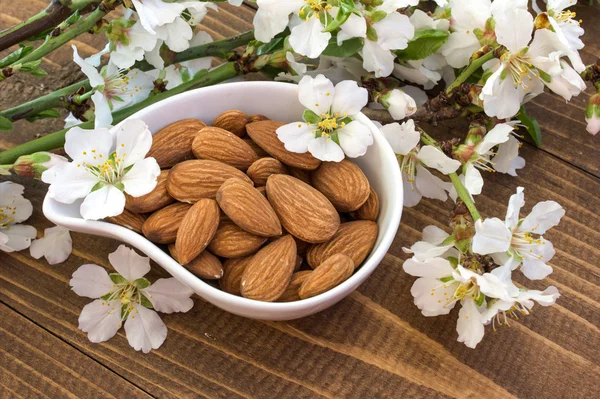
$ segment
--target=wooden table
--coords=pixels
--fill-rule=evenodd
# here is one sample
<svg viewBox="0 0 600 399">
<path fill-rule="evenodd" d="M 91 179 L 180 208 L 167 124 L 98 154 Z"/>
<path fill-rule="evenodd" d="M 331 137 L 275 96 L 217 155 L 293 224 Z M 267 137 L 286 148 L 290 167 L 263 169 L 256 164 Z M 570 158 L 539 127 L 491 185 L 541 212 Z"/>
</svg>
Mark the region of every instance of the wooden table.
<svg viewBox="0 0 600 399">
<path fill-rule="evenodd" d="M 445 227 L 452 205 L 423 200 L 418 207 L 405 209 L 400 230 L 388 255 L 367 282 L 341 303 L 316 315 L 292 322 L 266 322 L 249 320 L 226 313 L 196 297 L 194 309 L 185 314 L 161 315 L 170 332 L 162 347 L 145 356 L 129 347 L 123 330 L 107 343 L 93 345 L 77 327 L 78 314 L 89 299 L 78 297 L 68 288 L 71 275 L 81 264 L 92 263 L 109 267 L 107 255 L 120 245 L 116 241 L 73 233 L 74 250 L 67 262 L 53 267 L 29 257 L 28 251 L 0 255 L 0 397 L 77 397 L 162 398 L 223 397 L 290 398 L 341 397 L 371 398 L 456 397 L 590 398 L 599 396 L 600 372 L 600 215 L 600 138 L 586 134 L 583 118 L 588 92 L 567 105 L 555 95 L 543 94 L 527 106 L 543 127 L 544 147 L 541 151 L 526 143 L 521 150 L 528 166 L 515 178 L 504 175 L 486 175 L 486 184 L 476 203 L 483 215 L 503 217 L 509 197 L 519 185 L 525 187 L 527 213 L 537 201 L 556 200 L 568 210 L 560 225 L 546 234 L 558 251 L 551 263 L 555 272 L 544 281 L 527 283 L 533 290 L 555 285 L 562 295 L 555 307 L 536 307 L 535 313 L 493 333 L 489 331 L 475 351 L 456 341 L 456 314 L 425 319 L 414 305 L 409 289 L 415 278 L 404 273 L 401 266 L 406 256 L 401 249 L 419 239 L 422 228 L 430 223 Z M 5 108 L 81 79 L 67 46 L 47 56 L 43 66 L 54 73 L 52 78 L 37 79 L 20 74 L 0 84 L 0 108 Z M 219 13 L 210 12 L 202 25 L 215 39 L 250 29 L 254 10 L 249 7 L 234 8 L 221 3 Z M 579 6 L 575 9 L 586 27 L 584 62 L 589 63 L 600 55 L 600 14 L 597 8 Z M 5 149 L 61 127 L 61 121 L 43 121 L 33 125 L 19 121 L 12 133 L 0 132 L 0 148 Z M 16 23 L 43 8 L 47 0 L 0 0 L 0 29 Z M 40 231 L 51 225 L 40 212 L 46 185 L 18 178 L 35 207 L 30 223 Z M 103 46 L 102 37 L 86 37 L 75 42 L 86 56 Z M 167 275 L 155 265 L 149 279 Z"/>
</svg>

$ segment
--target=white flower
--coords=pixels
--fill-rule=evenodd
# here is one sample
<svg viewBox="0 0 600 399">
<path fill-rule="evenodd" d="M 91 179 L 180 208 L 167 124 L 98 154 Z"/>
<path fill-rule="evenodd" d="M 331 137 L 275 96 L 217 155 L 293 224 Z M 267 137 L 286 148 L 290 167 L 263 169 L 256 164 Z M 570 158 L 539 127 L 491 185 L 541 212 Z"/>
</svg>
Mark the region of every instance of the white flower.
<svg viewBox="0 0 600 399">
<path fill-rule="evenodd" d="M 43 255 L 50 265 L 61 263 L 67 260 L 72 251 L 72 241 L 69 230 L 61 226 L 57 226 L 50 228 L 46 228 L 44 232 L 44 237 L 33 241 L 30 247 L 30 255 L 34 258 L 39 260 Z"/>
<path fill-rule="evenodd" d="M 183 42 L 192 38 L 192 30 L 190 26 L 198 24 L 210 8 L 216 9 L 215 5 L 210 3 L 195 1 L 173 2 L 165 2 L 162 0 L 131 0 L 139 17 L 140 22 L 146 31 L 157 36 L 165 41 L 171 50 L 178 52 L 185 50 L 190 45 Z M 180 16 L 187 9 L 191 18 L 189 23 Z"/>
<path fill-rule="evenodd" d="M 332 82 L 322 75 L 315 77 L 305 76 L 298 85 L 298 97 L 301 104 L 307 108 L 304 114 L 305 122 L 294 122 L 283 126 L 277 129 L 277 137 L 284 143 L 286 150 L 303 154 L 308 151 L 319 160 L 338 162 L 344 159 L 344 155 L 354 158 L 364 155 L 367 149 L 373 142 L 372 134 L 367 126 L 353 119 L 368 102 L 368 94 L 366 89 L 358 87 L 357 83 L 353 81 L 342 81 L 334 87 Z"/>
<path fill-rule="evenodd" d="M 411 207 L 417 205 L 422 197 L 439 199 L 443 201 L 447 199 L 446 191 L 450 190 L 452 184 L 443 181 L 429 172 L 423 165 L 434 168 L 446 175 L 457 170 L 460 165 L 459 161 L 451 159 L 438 149 L 432 146 L 419 147 L 420 134 L 415 128 L 414 121 L 410 119 L 402 124 L 394 123 L 383 126 L 381 130 L 397 156 L 403 180 L 404 190 L 404 206 Z"/>
<path fill-rule="evenodd" d="M 363 60 L 363 67 L 368 71 L 374 73 L 376 77 L 388 76 L 393 72 L 395 55 L 392 50 L 404 49 L 408 46 L 408 42 L 414 37 L 414 28 L 408 16 L 395 12 L 391 12 L 383 20 L 373 23 L 372 27 L 376 34 L 376 39 L 369 35 L 365 38 L 363 47 L 359 52 Z"/>
<path fill-rule="evenodd" d="M 399 89 L 394 89 L 382 97 L 384 105 L 395 120 L 401 120 L 414 114 L 417 109 L 415 101 L 410 95 Z"/>
<path fill-rule="evenodd" d="M 122 21 L 117 20 L 111 22 L 114 24 L 119 23 L 124 26 L 118 30 L 122 31 L 121 35 L 114 37 L 109 36 L 109 43 L 105 51 L 110 50 L 110 63 L 114 64 L 120 69 L 127 69 L 134 65 L 135 62 L 144 59 L 145 54 L 155 49 L 160 38 L 155 34 L 148 32 L 142 25 L 140 21 L 132 21 L 134 20 Z"/>
<path fill-rule="evenodd" d="M 0 185 L 0 250 L 7 252 L 20 251 L 29 247 L 32 239 L 36 237 L 37 232 L 34 227 L 26 225 L 19 225 L 31 216 L 33 209 L 31 202 L 23 197 L 24 186 L 10 182 L 2 182 Z"/>
<path fill-rule="evenodd" d="M 552 272 L 552 267 L 546 264 L 553 256 L 555 252 L 551 242 L 543 238 L 543 234 L 558 223 L 566 211 L 559 204 L 553 201 L 546 201 L 536 204 L 529 215 L 523 219 L 519 219 L 519 212 L 524 203 L 523 187 L 517 187 L 517 193 L 511 196 L 509 203 L 505 221 L 495 218 L 480 220 L 475 223 L 476 233 L 473 239 L 473 252 L 484 255 L 491 254 L 497 259 L 506 260 L 509 256 L 515 259 L 511 268 L 515 269 L 522 262 L 521 270 L 526 277 L 533 280 L 543 279 Z"/>
<path fill-rule="evenodd" d="M 111 129 L 84 130 L 76 127 L 66 133 L 65 151 L 74 162 L 59 164 L 43 173 L 42 180 L 50 185 L 48 192 L 50 197 L 60 202 L 69 204 L 81 198 L 85 198 L 80 208 L 81 215 L 86 219 L 100 219 L 121 214 L 125 204 L 125 192 L 135 197 L 147 194 L 154 189 L 160 170 L 155 158 L 144 158 L 152 145 L 152 136 L 146 124 L 140 120 L 129 120 Z"/>
<path fill-rule="evenodd" d="M 428 317 L 448 314 L 459 301 L 462 305 L 457 322 L 458 341 L 474 349 L 484 336 L 484 327 L 482 313 L 482 308 L 485 302 L 485 296 L 509 300 L 509 296 L 503 283 L 499 278 L 490 273 L 479 274 L 465 268 L 459 264 L 455 269 L 448 260 L 440 257 L 434 257 L 422 262 L 414 258 L 406 260 L 403 265 L 404 272 L 419 277 L 414 283 L 411 289 L 415 305 L 421 310 L 423 315 Z"/>
<path fill-rule="evenodd" d="M 306 74 L 307 70 L 307 65 L 296 61 L 296 59 L 293 53 L 287 50 L 286 55 L 286 59 L 288 67 L 289 68 L 287 72 L 280 72 L 274 80 L 281 80 L 292 81 L 298 83 L 302 77 Z"/>
<path fill-rule="evenodd" d="M 91 85 L 95 92 L 91 97 L 94 103 L 95 109 L 95 128 L 106 127 L 112 125 L 112 112 L 142 101 L 147 98 L 154 86 L 152 77 L 137 69 L 130 70 L 126 73 L 117 69 L 117 67 L 112 63 L 102 68 L 100 73 L 94 67 L 79 56 L 76 46 L 72 45 L 74 62 L 79 65 L 82 71 L 87 77 Z"/>
<path fill-rule="evenodd" d="M 332 57 L 321 55 L 319 58 L 319 64 L 316 70 L 307 72 L 304 74 L 315 77 L 321 74 L 330 80 L 335 84 L 345 80 L 352 80 L 360 82 L 362 76 L 366 75 L 366 71 L 362 67 L 362 62 L 355 58 L 348 58 Z M 299 82 L 302 77 L 300 77 L 296 80 Z"/>
<path fill-rule="evenodd" d="M 547 15 L 550 25 L 560 41 L 567 49 L 566 54 L 571 61 L 575 70 L 580 74 L 585 68 L 578 51 L 584 47 L 584 44 L 580 38 L 584 33 L 584 29 L 580 25 L 580 21 L 575 20 L 576 13 L 565 9 L 577 4 L 577 0 L 548 0 L 547 5 Z"/>
<path fill-rule="evenodd" d="M 433 258 L 440 257 L 446 258 L 449 256 L 453 256 L 458 258 L 458 253 L 454 248 L 454 239 L 448 233 L 434 225 L 429 225 L 424 228 L 422 232 L 422 241 L 418 241 L 409 248 L 402 248 L 405 253 L 413 254 L 413 259 L 417 261 L 424 262 Z"/>
<path fill-rule="evenodd" d="M 587 123 L 587 130 L 590 134 L 595 135 L 600 131 L 600 93 L 596 93 L 589 98 L 586 110 L 586 114 L 585 119 Z"/>
<path fill-rule="evenodd" d="M 442 76 L 440 72 L 430 69 L 425 66 L 425 60 L 405 61 L 393 65 L 393 75 L 397 78 L 421 85 L 427 90 L 432 89 L 441 80 Z"/>
<path fill-rule="evenodd" d="M 539 94 L 543 89 L 543 83 L 547 80 L 562 73 L 562 67 L 559 59 L 562 54 L 560 43 L 555 32 L 545 29 L 537 29 L 533 40 L 530 44 L 532 31 L 534 26 L 531 14 L 523 9 L 511 9 L 496 18 L 496 32 L 498 43 L 503 45 L 507 48 L 507 52 L 501 56 L 500 66 L 488 79 L 483 88 L 480 97 L 484 102 L 484 109 L 487 115 L 503 119 L 512 117 L 517 113 L 527 93 Z M 543 80 L 541 74 L 545 75 Z"/>
<path fill-rule="evenodd" d="M 327 46 L 332 33 L 325 32 L 320 17 L 327 21 L 332 19 L 329 11 L 332 6 L 321 0 L 257 0 L 258 9 L 254 17 L 255 39 L 267 43 L 271 41 L 273 37 L 284 30 L 290 24 L 291 32 L 289 42 L 295 52 L 310 58 L 317 58 Z M 293 13 L 294 14 L 291 23 L 288 16 Z"/>
<path fill-rule="evenodd" d="M 103 342 L 113 337 L 121 327 L 123 323 L 129 344 L 136 350 L 146 353 L 161 346 L 167 335 L 167 328 L 154 309 L 163 313 L 186 312 L 194 306 L 190 296 L 194 293 L 191 289 L 174 278 L 160 279 L 151 285 L 144 277 L 150 270 L 149 258 L 140 256 L 122 244 L 117 250 L 108 256 L 110 262 L 117 272 L 109 275 L 102 267 L 91 264 L 84 265 L 74 272 L 70 284 L 74 292 L 80 296 L 97 299 L 84 307 L 79 318 L 79 329 L 87 333 L 90 341 L 96 343 Z"/>
</svg>

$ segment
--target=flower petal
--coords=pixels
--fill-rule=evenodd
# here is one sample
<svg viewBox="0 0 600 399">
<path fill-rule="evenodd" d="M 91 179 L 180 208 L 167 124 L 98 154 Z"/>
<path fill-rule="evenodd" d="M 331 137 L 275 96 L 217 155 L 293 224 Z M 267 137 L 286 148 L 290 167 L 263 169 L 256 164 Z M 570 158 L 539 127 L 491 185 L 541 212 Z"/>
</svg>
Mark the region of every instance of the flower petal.
<svg viewBox="0 0 600 399">
<path fill-rule="evenodd" d="M 394 63 L 395 55 L 390 51 L 381 47 L 379 43 L 366 39 L 362 48 L 359 53 L 363 59 L 363 68 L 368 71 L 374 73 L 376 77 L 382 77 L 389 76 L 394 69 Z"/>
<path fill-rule="evenodd" d="M 68 229 L 61 226 L 56 226 L 54 227 L 45 229 L 44 236 L 43 238 L 35 240 L 30 247 L 30 255 L 36 259 L 40 259 L 43 255 L 51 266 L 52 265 L 65 262 L 72 252 L 72 240 Z"/>
<path fill-rule="evenodd" d="M 493 159 L 493 167 L 497 172 L 504 173 L 517 177 L 516 170 L 525 167 L 525 160 L 517 155 L 520 147 L 520 143 L 514 136 L 510 136 L 507 142 L 500 144 L 496 154 Z"/>
<path fill-rule="evenodd" d="M 450 236 L 448 233 L 440 228 L 434 225 L 428 225 L 423 229 L 422 234 L 422 240 L 430 243 L 434 245 L 439 245 Z"/>
<path fill-rule="evenodd" d="M 473 239 L 473 252 L 484 255 L 500 252 L 505 252 L 509 249 L 512 237 L 511 232 L 501 220 L 497 218 L 487 218 L 482 223 L 481 219 L 477 220 L 475 224 L 476 233 Z"/>
<path fill-rule="evenodd" d="M 542 235 L 548 230 L 558 224 L 565 213 L 565 211 L 560 204 L 554 201 L 544 201 L 535 205 L 530 213 L 523 221 L 517 230 L 524 232 L 531 232 Z"/>
<path fill-rule="evenodd" d="M 553 268 L 542 260 L 529 257 L 525 257 L 521 268 L 521 272 L 530 280 L 540 280 L 545 278 L 553 272 Z"/>
<path fill-rule="evenodd" d="M 403 265 L 403 270 L 407 273 L 416 277 L 441 278 L 451 276 L 454 270 L 449 261 L 439 257 L 431 258 L 424 261 L 420 261 L 413 257 L 405 261 Z"/>
<path fill-rule="evenodd" d="M 133 166 L 125 175 L 121 180 L 124 186 L 124 191 L 128 194 L 134 197 L 138 197 L 149 193 L 157 186 L 157 178 L 161 172 L 160 168 L 157 162 L 154 158 L 147 158 L 136 162 Z"/>
<path fill-rule="evenodd" d="M 94 104 L 94 125 L 95 129 L 111 127 L 113 121 L 112 112 L 109 104 L 107 99 L 102 92 L 96 91 L 91 97 L 92 101 Z"/>
<path fill-rule="evenodd" d="M 526 10 L 518 8 L 509 10 L 496 17 L 496 22 L 495 31 L 498 43 L 505 46 L 510 52 L 514 53 L 518 52 L 527 46 L 530 41 L 534 26 L 532 15 Z"/>
<path fill-rule="evenodd" d="M 352 121 L 337 131 L 341 148 L 346 155 L 351 158 L 360 157 L 366 153 L 368 146 L 373 145 L 373 137 L 369 127 L 358 121 Z"/>
<path fill-rule="evenodd" d="M 420 133 L 415 128 L 414 120 L 410 119 L 402 124 L 397 123 L 397 122 L 385 125 L 380 129 L 384 136 L 388 141 L 393 150 L 396 154 L 405 155 L 415 148 L 415 146 L 420 142 Z"/>
<path fill-rule="evenodd" d="M 95 299 L 100 297 L 114 290 L 114 285 L 105 269 L 99 266 L 91 264 L 86 264 L 79 267 L 73 274 L 69 283 L 73 291 L 79 296 Z"/>
<path fill-rule="evenodd" d="M 509 230 L 513 230 L 517 225 L 519 220 L 519 216 L 520 210 L 523 206 L 525 202 L 523 193 L 524 189 L 523 187 L 517 187 L 516 193 L 511 196 L 509 200 L 508 207 L 505 220 L 505 224 Z"/>
<path fill-rule="evenodd" d="M 277 136 L 280 141 L 284 143 L 286 150 L 297 153 L 307 153 L 310 141 L 314 139 L 313 126 L 305 122 L 292 122 L 294 123 L 287 124 L 280 127 L 276 130 Z"/>
<path fill-rule="evenodd" d="M 486 134 L 481 142 L 477 147 L 477 152 L 482 155 L 485 154 L 495 146 L 508 140 L 510 136 L 510 134 L 514 129 L 514 127 L 508 124 L 502 123 L 497 125 Z"/>
<path fill-rule="evenodd" d="M 150 271 L 150 259 L 139 255 L 132 249 L 124 245 L 120 245 L 115 252 L 108 255 L 109 262 L 122 277 L 131 282 L 144 276 Z"/>
<path fill-rule="evenodd" d="M 417 205 L 420 201 L 422 197 L 421 193 L 417 190 L 415 181 L 410 181 L 409 175 L 402 170 L 403 190 L 403 205 L 406 207 L 413 207 Z"/>
<path fill-rule="evenodd" d="M 91 130 L 82 129 L 79 127 L 74 127 L 67 132 L 65 136 L 65 152 L 73 159 L 74 163 L 85 163 L 91 165 L 96 165 L 105 161 L 111 152 L 113 145 L 113 137 L 107 128 L 102 128 Z"/>
<path fill-rule="evenodd" d="M 83 165 L 79 166 L 73 163 L 61 163 L 43 172 L 42 177 L 42 181 L 50 184 L 48 191 L 50 197 L 62 203 L 71 204 L 76 200 L 87 196 L 98 182 L 98 179 L 90 173 L 87 170 Z"/>
<path fill-rule="evenodd" d="M 344 159 L 344 152 L 341 147 L 328 137 L 321 137 L 313 140 L 309 143 L 308 148 L 309 152 L 316 158 L 322 161 L 339 162 Z"/>
<path fill-rule="evenodd" d="M 467 163 L 466 167 L 464 183 L 466 189 L 471 196 L 481 194 L 484 182 L 480 172 L 472 163 Z"/>
<path fill-rule="evenodd" d="M 448 197 L 446 191 L 452 187 L 452 183 L 445 182 L 438 177 L 433 175 L 428 169 L 417 163 L 416 168 L 416 179 L 415 177 L 416 186 L 421 195 L 427 198 L 433 199 L 437 199 L 442 201 L 446 201 Z"/>
<path fill-rule="evenodd" d="M 150 286 L 142 291 L 145 296 L 150 300 L 155 310 L 163 313 L 186 312 L 190 310 L 193 306 L 193 301 L 190 297 L 194 292 L 191 288 L 174 278 L 159 279 Z"/>
<path fill-rule="evenodd" d="M 359 113 L 363 107 L 365 107 L 368 101 L 368 93 L 366 89 L 358 86 L 358 84 L 354 81 L 347 80 L 338 83 L 335 87 L 335 92 L 331 108 L 333 113 L 338 113 L 343 116 L 353 116 Z"/>
<path fill-rule="evenodd" d="M 104 85 L 104 79 L 100 73 L 98 72 L 96 68 L 87 62 L 79 56 L 77 48 L 75 45 L 71 45 L 73 52 L 73 61 L 78 65 L 89 80 L 90 85 L 93 89 L 98 86 Z"/>
<path fill-rule="evenodd" d="M 36 237 L 37 231 L 34 227 L 26 225 L 10 225 L 6 228 L 0 229 L 0 231 L 4 236 L 2 241 L 6 242 L 0 245 L 0 250 L 7 252 L 21 251 L 27 248 L 31 245 L 31 240 Z"/>
<path fill-rule="evenodd" d="M 80 213 L 84 219 L 93 220 L 98 220 L 107 217 L 120 215 L 123 212 L 125 204 L 125 194 L 113 185 L 105 185 L 105 186 L 88 194 L 80 207 Z"/>
<path fill-rule="evenodd" d="M 324 75 L 320 74 L 314 78 L 310 76 L 306 76 L 301 79 L 298 85 L 298 98 L 301 104 L 318 115 L 329 113 L 334 97 L 334 87 L 332 82 L 327 79 Z"/>
<path fill-rule="evenodd" d="M 461 164 L 458 160 L 452 159 L 447 156 L 440 150 L 435 147 L 428 145 L 422 147 L 417 155 L 417 158 L 429 167 L 434 168 L 446 175 L 454 172 L 459 168 Z"/>
<path fill-rule="evenodd" d="M 119 126 L 115 133 L 116 139 L 116 152 L 118 157 L 124 159 L 124 166 L 127 167 L 144 158 L 150 149 L 152 142 L 152 135 L 145 122 L 137 119 L 131 119 L 133 120 L 128 120 Z"/>
<path fill-rule="evenodd" d="M 320 18 L 310 18 L 291 29 L 291 34 L 289 37 L 289 44 L 291 45 L 295 52 L 308 57 L 314 59 L 320 56 L 327 46 L 331 37 L 331 33 L 327 32 L 324 32 L 324 28 L 319 19 Z"/>
<path fill-rule="evenodd" d="M 378 43 L 383 49 L 388 50 L 405 49 L 408 45 L 408 41 L 414 37 L 414 27 L 411 23 L 409 17 L 398 12 L 395 11 L 390 13 L 382 20 L 372 24 L 377 33 L 378 39 Z"/>
<path fill-rule="evenodd" d="M 88 333 L 88 339 L 94 343 L 98 343 L 106 341 L 114 336 L 121 327 L 121 306 L 119 300 L 108 302 L 103 300 L 97 299 L 83 308 L 79 318 L 79 329 Z"/>
<path fill-rule="evenodd" d="M 456 330 L 458 334 L 458 342 L 463 342 L 468 347 L 474 349 L 484 336 L 484 328 L 482 316 L 474 300 L 473 301 L 469 296 L 462 301 L 462 306 L 459 312 Z"/>
<path fill-rule="evenodd" d="M 135 306 L 125 323 L 125 331 L 129 344 L 136 350 L 141 350 L 145 353 L 149 353 L 151 349 L 158 349 L 166 339 L 167 333 L 167 328 L 156 312 L 141 306 Z"/>
<path fill-rule="evenodd" d="M 451 282 L 445 283 L 435 278 L 420 277 L 416 280 L 411 288 L 411 294 L 413 295 L 415 305 L 422 311 L 423 315 L 430 317 L 440 315 L 447 314 L 452 310 L 457 300 L 453 298 L 453 293 L 456 288 L 457 282 Z"/>
</svg>

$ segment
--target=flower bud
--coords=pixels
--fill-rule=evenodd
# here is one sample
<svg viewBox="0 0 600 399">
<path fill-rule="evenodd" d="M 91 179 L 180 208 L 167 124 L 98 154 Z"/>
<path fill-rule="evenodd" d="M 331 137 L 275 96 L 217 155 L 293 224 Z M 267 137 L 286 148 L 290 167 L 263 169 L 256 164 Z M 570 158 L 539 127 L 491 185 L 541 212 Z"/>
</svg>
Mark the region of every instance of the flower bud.
<svg viewBox="0 0 600 399">
<path fill-rule="evenodd" d="M 382 96 L 380 100 L 382 105 L 386 108 L 395 120 L 401 120 L 414 114 L 417 109 L 414 99 L 403 91 L 398 89 L 394 89 Z"/>
<path fill-rule="evenodd" d="M 43 172 L 60 163 L 69 161 L 65 157 L 55 154 L 47 152 L 39 152 L 32 154 L 19 157 L 13 165 L 12 170 L 17 174 L 21 176 L 33 178 L 39 180 Z"/>
<path fill-rule="evenodd" d="M 597 93 L 590 97 L 586 110 L 586 115 L 585 119 L 587 123 L 587 130 L 590 134 L 595 135 L 600 131 L 600 93 Z"/>
</svg>

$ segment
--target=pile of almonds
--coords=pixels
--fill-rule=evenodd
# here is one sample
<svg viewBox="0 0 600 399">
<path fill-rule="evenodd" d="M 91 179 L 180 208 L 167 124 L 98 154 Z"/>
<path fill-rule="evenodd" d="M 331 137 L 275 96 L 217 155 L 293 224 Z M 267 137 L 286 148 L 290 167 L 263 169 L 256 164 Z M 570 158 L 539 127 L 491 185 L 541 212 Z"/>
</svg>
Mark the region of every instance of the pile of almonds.
<svg viewBox="0 0 600 399">
<path fill-rule="evenodd" d="M 156 188 L 148 194 L 137 198 L 127 196 L 125 213 L 107 220 L 142 234 L 154 243 L 167 245 L 171 256 L 195 275 L 206 280 L 218 280 L 219 288 L 228 293 L 262 301 L 294 301 L 315 296 L 331 289 L 350 277 L 372 250 L 378 234 L 377 218 L 379 211 L 379 199 L 360 168 L 348 160 L 337 163 L 320 161 L 308 153 L 300 154 L 287 151 L 276 135 L 276 129 L 283 124 L 260 115 L 248 116 L 237 109 L 220 114 L 210 126 L 197 119 L 187 119 L 171 124 L 155 134 L 149 156 L 156 159 L 162 170 Z"/>
</svg>

